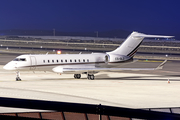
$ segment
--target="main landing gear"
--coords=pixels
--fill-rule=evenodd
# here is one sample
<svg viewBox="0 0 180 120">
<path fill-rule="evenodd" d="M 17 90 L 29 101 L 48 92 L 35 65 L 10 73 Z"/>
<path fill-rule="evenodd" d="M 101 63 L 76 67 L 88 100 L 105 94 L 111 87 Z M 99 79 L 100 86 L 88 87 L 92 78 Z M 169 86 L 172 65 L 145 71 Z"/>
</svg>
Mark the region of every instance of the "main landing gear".
<svg viewBox="0 0 180 120">
<path fill-rule="evenodd" d="M 80 79 L 81 78 L 81 74 L 74 74 L 74 78 L 76 79 Z"/>
<path fill-rule="evenodd" d="M 16 81 L 21 81 L 20 76 L 20 74 L 18 70 L 16 73 Z"/>
<path fill-rule="evenodd" d="M 94 80 L 94 75 L 92 74 L 93 75 L 88 74 L 87 77 L 89 80 Z"/>
<path fill-rule="evenodd" d="M 87 79 L 92 80 L 94 80 L 94 75 L 92 74 L 87 74 Z M 74 74 L 74 78 L 76 79 L 80 79 L 81 78 L 81 74 Z"/>
</svg>

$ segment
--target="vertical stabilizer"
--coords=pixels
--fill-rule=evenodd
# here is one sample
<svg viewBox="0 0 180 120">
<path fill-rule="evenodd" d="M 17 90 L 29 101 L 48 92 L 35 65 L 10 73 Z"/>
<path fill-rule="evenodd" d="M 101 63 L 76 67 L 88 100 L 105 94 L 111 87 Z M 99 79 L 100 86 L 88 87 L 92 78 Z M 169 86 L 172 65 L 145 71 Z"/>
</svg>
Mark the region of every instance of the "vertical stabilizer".
<svg viewBox="0 0 180 120">
<path fill-rule="evenodd" d="M 133 57 L 137 51 L 140 45 L 145 37 L 152 38 L 170 38 L 174 36 L 168 36 L 152 35 L 148 35 L 141 33 L 136 32 L 132 32 L 128 37 L 118 48 L 113 51 L 109 52 L 106 53 L 109 54 L 117 54 L 126 56 L 131 57 Z"/>
<path fill-rule="evenodd" d="M 123 55 L 131 57 L 135 54 L 139 47 L 142 42 L 142 39 L 143 41 L 144 37 L 132 37 L 138 34 L 141 34 L 137 32 L 132 32 L 124 42 L 116 49 L 114 51 L 108 52 L 108 54 L 110 53 Z"/>
</svg>

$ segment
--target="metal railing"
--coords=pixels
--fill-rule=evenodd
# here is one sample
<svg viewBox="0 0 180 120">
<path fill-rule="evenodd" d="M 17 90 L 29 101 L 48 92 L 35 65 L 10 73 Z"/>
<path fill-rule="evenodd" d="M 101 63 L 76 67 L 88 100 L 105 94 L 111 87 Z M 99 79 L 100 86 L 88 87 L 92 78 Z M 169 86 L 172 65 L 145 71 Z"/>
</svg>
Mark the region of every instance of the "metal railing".
<svg viewBox="0 0 180 120">
<path fill-rule="evenodd" d="M 101 104 L 97 105 L 83 104 L 74 103 L 58 102 L 52 101 L 36 100 L 22 99 L 14 98 L 10 98 L 0 97 L 0 106 L 6 107 L 23 108 L 33 109 L 50 110 L 62 112 L 70 112 L 92 114 L 97 114 L 99 115 L 99 119 L 101 120 L 101 116 L 103 115 L 112 116 L 125 117 L 130 118 L 149 119 L 180 119 L 180 114 L 161 112 L 153 111 L 138 109 L 123 108 L 119 107 L 114 107 L 102 105 Z"/>
</svg>

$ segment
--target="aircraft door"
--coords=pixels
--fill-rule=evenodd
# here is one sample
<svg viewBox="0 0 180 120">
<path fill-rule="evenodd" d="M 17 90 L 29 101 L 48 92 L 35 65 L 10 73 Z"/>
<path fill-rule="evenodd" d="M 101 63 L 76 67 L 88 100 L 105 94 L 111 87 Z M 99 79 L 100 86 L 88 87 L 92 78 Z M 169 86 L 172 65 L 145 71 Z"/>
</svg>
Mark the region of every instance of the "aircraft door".
<svg viewBox="0 0 180 120">
<path fill-rule="evenodd" d="M 31 65 L 30 70 L 35 70 L 36 68 L 36 63 L 37 65 L 36 60 L 37 59 L 33 56 L 30 57 L 31 61 Z"/>
</svg>

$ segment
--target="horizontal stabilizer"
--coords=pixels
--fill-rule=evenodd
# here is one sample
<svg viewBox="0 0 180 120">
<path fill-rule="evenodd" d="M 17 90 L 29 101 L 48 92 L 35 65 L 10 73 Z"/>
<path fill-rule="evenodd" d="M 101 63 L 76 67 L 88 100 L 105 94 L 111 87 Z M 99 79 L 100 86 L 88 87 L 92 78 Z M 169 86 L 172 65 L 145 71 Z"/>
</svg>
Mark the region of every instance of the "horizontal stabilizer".
<svg viewBox="0 0 180 120">
<path fill-rule="evenodd" d="M 175 36 L 169 36 L 155 35 L 148 35 L 140 33 L 136 35 L 133 35 L 133 37 L 137 37 L 140 38 L 138 37 L 142 38 L 140 37 L 147 38 L 171 38 Z"/>
</svg>

